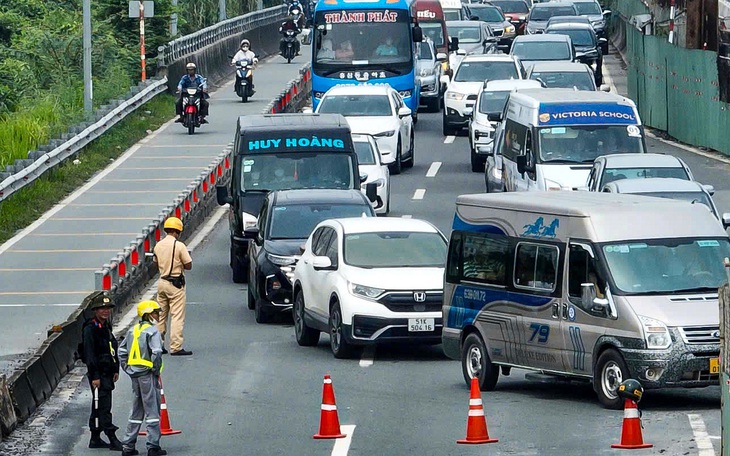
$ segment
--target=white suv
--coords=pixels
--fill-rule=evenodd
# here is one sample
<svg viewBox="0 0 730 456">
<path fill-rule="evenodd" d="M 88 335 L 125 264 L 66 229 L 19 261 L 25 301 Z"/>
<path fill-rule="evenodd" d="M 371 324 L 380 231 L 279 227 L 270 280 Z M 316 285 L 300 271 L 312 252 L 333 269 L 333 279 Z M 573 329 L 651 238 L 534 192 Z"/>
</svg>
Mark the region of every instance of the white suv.
<svg viewBox="0 0 730 456">
<path fill-rule="evenodd" d="M 503 54 L 491 54 L 487 55 L 467 55 L 459 65 L 453 78 L 449 84 L 444 96 L 443 125 L 443 132 L 445 136 L 454 135 L 459 130 L 467 126 L 469 121 L 468 114 L 473 107 L 478 95 L 486 80 L 505 79 L 524 79 L 525 71 L 517 57 Z"/>
<path fill-rule="evenodd" d="M 304 251 L 293 272 L 294 326 L 298 344 L 304 346 L 317 346 L 321 332 L 329 332 L 331 349 L 336 358 L 347 358 L 353 356 L 357 346 L 397 341 L 416 342 L 437 344 L 441 342 L 442 322 L 443 277 L 447 253 L 447 240 L 437 228 L 424 220 L 395 218 L 347 218 L 328 220 L 320 223 L 311 234 L 305 245 Z"/>
</svg>

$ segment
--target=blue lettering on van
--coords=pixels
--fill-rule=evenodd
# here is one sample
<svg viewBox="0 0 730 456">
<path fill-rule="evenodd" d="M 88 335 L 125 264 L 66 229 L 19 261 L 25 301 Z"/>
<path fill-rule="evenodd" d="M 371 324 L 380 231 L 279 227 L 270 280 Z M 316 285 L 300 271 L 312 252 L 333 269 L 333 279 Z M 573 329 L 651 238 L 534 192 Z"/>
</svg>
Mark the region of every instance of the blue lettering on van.
<svg viewBox="0 0 730 456">
<path fill-rule="evenodd" d="M 544 225 L 544 217 L 539 217 L 531 224 L 523 225 L 524 231 L 521 236 L 525 237 L 548 238 L 555 238 L 556 236 L 559 225 L 559 220 L 556 218 L 552 220 L 549 225 Z"/>
<path fill-rule="evenodd" d="M 345 149 L 345 144 L 342 139 L 330 138 L 321 138 L 315 135 L 307 137 L 300 137 L 272 139 L 248 140 L 248 147 L 249 151 L 272 149 L 302 149 L 313 148 L 320 149 L 324 148 L 341 149 Z"/>
<path fill-rule="evenodd" d="M 544 306 L 550 303 L 554 298 L 539 296 L 535 296 L 524 293 L 518 293 L 486 287 L 472 287 L 459 285 L 455 288 L 450 302 L 450 306 L 446 320 L 446 327 L 460 329 L 473 323 L 479 313 L 493 303 L 505 304 L 506 303 L 517 306 L 538 307 Z"/>
<path fill-rule="evenodd" d="M 550 327 L 547 325 L 535 323 L 531 323 L 529 328 L 533 332 L 528 342 L 533 342 L 537 338 L 536 342 L 543 344 L 547 343 L 549 337 Z"/>
<path fill-rule="evenodd" d="M 542 104 L 539 109 L 538 118 L 539 126 L 560 125 L 578 125 L 601 124 L 632 125 L 639 125 L 639 120 L 632 106 L 610 103 L 569 103 L 567 104 Z"/>
</svg>

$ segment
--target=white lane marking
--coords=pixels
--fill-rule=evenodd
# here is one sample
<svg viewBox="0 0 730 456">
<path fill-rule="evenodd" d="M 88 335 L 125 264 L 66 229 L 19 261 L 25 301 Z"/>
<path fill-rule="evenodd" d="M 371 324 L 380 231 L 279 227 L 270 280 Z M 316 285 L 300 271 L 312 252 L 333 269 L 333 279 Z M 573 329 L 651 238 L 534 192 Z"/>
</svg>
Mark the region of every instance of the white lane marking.
<svg viewBox="0 0 730 456">
<path fill-rule="evenodd" d="M 455 138 L 455 136 L 453 135 L 448 135 L 450 136 L 446 136 L 443 142 L 445 143 L 443 144 L 450 144 L 454 142 Z"/>
<path fill-rule="evenodd" d="M 716 154 L 707 153 L 697 148 L 677 142 L 669 140 L 667 140 L 656 135 L 650 131 L 645 131 L 646 136 L 668 145 L 676 147 L 688 152 L 721 162 L 723 163 L 730 164 L 730 158 L 721 157 Z M 617 89 L 613 81 L 610 71 L 607 66 L 604 65 L 603 70 L 604 79 L 606 79 L 609 86 L 610 86 L 613 93 L 618 94 Z"/>
<path fill-rule="evenodd" d="M 408 219 L 412 218 L 412 215 L 408 214 L 404 214 L 406 215 L 402 215 L 402 218 L 406 218 Z"/>
<path fill-rule="evenodd" d="M 412 198 L 412 199 L 417 200 L 421 200 L 424 198 L 426 191 L 426 189 L 416 189 Z"/>
<path fill-rule="evenodd" d="M 698 456 L 715 456 L 714 448 L 707 432 L 705 423 L 700 414 L 687 414 L 694 436 L 698 451 Z"/>
<path fill-rule="evenodd" d="M 442 162 L 433 162 L 429 168 L 426 174 L 426 177 L 435 177 L 439 170 L 442 164 Z"/>
<path fill-rule="evenodd" d="M 175 118 L 163 124 L 163 125 L 155 131 L 141 140 L 130 148 L 110 165 L 85 184 L 44 214 L 29 226 L 0 246 L 0 255 L 6 251 L 52 217 L 94 186 L 122 164 L 147 143 L 153 139 L 164 130 L 171 125 L 175 123 Z"/>
<path fill-rule="evenodd" d="M 222 217 L 228 213 L 229 208 L 228 204 L 217 208 L 209 219 L 193 238 L 187 246 L 189 251 L 195 249 L 213 230 L 216 224 Z M 138 318 L 135 305 L 126 313 L 114 327 L 115 336 L 119 337 L 125 334 L 128 327 Z M 157 291 L 157 282 L 155 281 L 144 293 L 139 301 L 151 300 Z"/>
<path fill-rule="evenodd" d="M 340 428 L 341 432 L 347 436 L 340 439 L 336 439 L 333 449 L 330 456 L 347 456 L 351 442 L 356 425 L 341 425 Z"/>
<path fill-rule="evenodd" d="M 368 367 L 374 364 L 375 346 L 366 346 L 363 350 L 361 358 L 359 363 L 360 367 Z"/>
</svg>

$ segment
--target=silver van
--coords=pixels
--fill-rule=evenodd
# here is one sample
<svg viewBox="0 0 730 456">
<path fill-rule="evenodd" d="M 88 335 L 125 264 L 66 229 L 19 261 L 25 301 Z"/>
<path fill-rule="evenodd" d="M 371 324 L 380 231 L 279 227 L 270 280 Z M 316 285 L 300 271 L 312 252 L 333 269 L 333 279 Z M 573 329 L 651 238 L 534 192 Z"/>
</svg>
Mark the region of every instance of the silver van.
<svg viewBox="0 0 730 456">
<path fill-rule="evenodd" d="M 620 409 L 623 403 L 617 394 L 617 386 L 628 377 L 638 379 L 645 388 L 717 386 L 719 379 L 719 329 L 718 288 L 725 280 L 723 258 L 730 257 L 730 238 L 706 207 L 682 201 L 618 194 L 583 192 L 522 193 L 461 195 L 457 199 L 445 275 L 443 311 L 443 350 L 448 357 L 460 360 L 465 381 L 478 376 L 482 390 L 494 390 L 500 374 L 509 375 L 512 367 L 531 369 L 529 377 L 542 379 L 582 379 L 591 383 L 604 407 Z"/>
<path fill-rule="evenodd" d="M 647 149 L 645 144 L 643 128 L 636 106 L 630 99 L 611 93 L 583 91 L 568 89 L 524 89 L 509 95 L 505 108 L 494 159 L 496 170 L 501 170 L 502 188 L 507 191 L 575 190 L 584 186 L 595 158 L 601 155 L 620 153 L 645 153 Z"/>
</svg>

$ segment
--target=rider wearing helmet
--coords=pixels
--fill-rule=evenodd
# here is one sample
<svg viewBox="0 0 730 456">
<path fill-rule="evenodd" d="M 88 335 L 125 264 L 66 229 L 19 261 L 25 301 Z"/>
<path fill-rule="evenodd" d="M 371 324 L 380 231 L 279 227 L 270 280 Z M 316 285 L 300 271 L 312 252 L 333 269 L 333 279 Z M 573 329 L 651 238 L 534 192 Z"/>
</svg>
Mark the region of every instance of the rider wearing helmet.
<svg viewBox="0 0 730 456">
<path fill-rule="evenodd" d="M 207 92 L 207 83 L 205 79 L 202 75 L 196 73 L 196 65 L 191 62 L 186 64 L 186 74 L 183 75 L 177 87 L 177 93 L 180 94 L 184 90 L 188 88 L 196 88 L 202 85 L 203 91 L 203 95 L 200 100 L 200 110 L 199 114 L 201 118 L 201 123 L 208 123 L 205 118 L 208 114 L 208 110 L 209 104 L 207 100 L 209 96 Z M 179 96 L 176 105 L 176 114 L 179 116 L 176 122 L 183 123 L 182 106 L 182 97 Z"/>
<path fill-rule="evenodd" d="M 258 59 L 255 54 L 251 49 L 251 45 L 249 39 L 243 39 L 240 44 L 239 50 L 237 52 L 233 57 L 230 64 L 235 65 L 239 61 L 244 60 L 248 60 L 254 65 L 258 64 Z M 234 93 L 240 82 L 239 78 L 237 73 L 236 76 L 236 83 L 234 86 Z M 253 78 L 251 78 L 251 82 L 252 94 L 256 92 L 252 90 L 254 87 L 253 82 Z"/>
<path fill-rule="evenodd" d="M 297 6 L 292 5 L 290 8 L 290 14 L 281 25 L 278 32 L 285 37 L 288 30 L 293 30 L 295 35 L 301 34 L 301 24 L 303 17 L 301 14 L 301 9 Z M 285 42 L 282 38 L 280 42 L 280 51 L 283 55 L 285 47 Z M 298 39 L 296 42 L 296 54 L 299 55 L 300 48 Z"/>
</svg>

